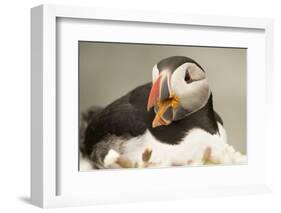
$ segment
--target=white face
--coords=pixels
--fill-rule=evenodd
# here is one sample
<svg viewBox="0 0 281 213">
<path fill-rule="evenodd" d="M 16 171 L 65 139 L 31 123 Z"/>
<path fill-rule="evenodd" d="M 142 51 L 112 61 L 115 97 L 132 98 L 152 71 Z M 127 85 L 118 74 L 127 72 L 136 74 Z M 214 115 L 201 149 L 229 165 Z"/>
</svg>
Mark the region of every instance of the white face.
<svg viewBox="0 0 281 213">
<path fill-rule="evenodd" d="M 152 124 L 152 127 L 156 127 L 162 125 L 169 125 L 173 121 L 179 120 L 184 118 L 189 115 L 199 110 L 206 105 L 209 99 L 211 92 L 207 81 L 205 72 L 195 63 L 187 62 L 182 64 L 174 70 L 171 69 L 171 66 L 164 66 L 162 70 L 158 70 L 158 66 L 156 64 L 153 68 L 152 72 L 153 84 L 149 95 L 147 107 L 148 112 L 153 106 L 155 111 L 155 117 Z"/>
<path fill-rule="evenodd" d="M 194 63 L 184 63 L 175 70 L 172 74 L 170 81 L 170 87 L 171 91 L 178 97 L 180 101 L 180 105 L 186 110 L 191 111 L 189 112 L 194 112 L 202 108 L 207 102 L 209 98 L 211 92 L 210 91 L 209 85 L 207 81 L 205 72 Z"/>
</svg>

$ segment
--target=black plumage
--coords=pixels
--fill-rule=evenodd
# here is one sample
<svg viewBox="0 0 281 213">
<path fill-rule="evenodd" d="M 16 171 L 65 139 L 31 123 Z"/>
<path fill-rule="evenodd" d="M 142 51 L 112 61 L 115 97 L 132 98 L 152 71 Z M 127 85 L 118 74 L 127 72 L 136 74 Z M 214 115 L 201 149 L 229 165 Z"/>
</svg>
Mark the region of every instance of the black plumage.
<svg viewBox="0 0 281 213">
<path fill-rule="evenodd" d="M 160 61 L 157 65 L 158 70 L 172 70 L 172 71 L 174 70 L 181 65 L 185 63 L 192 63 L 197 65 L 203 72 L 204 70 L 201 66 L 201 65 L 197 63 L 197 62 L 192 59 L 188 57 L 182 56 L 173 56 L 171 57 L 170 57 Z"/>
<path fill-rule="evenodd" d="M 97 113 L 94 113 L 94 118 L 92 118 L 85 132 L 85 139 L 83 145 L 83 152 L 89 156 L 92 154 L 96 145 L 108 137 L 112 135 L 127 139 L 140 136 L 144 134 L 146 130 L 149 130 L 153 136 L 161 142 L 174 145 L 179 143 L 188 132 L 190 129 L 197 127 L 202 129 L 212 134 L 216 134 L 218 131 L 217 121 L 222 123 L 221 119 L 213 109 L 212 96 L 211 94 L 206 105 L 202 108 L 183 119 L 173 122 L 167 126 L 160 126 L 156 128 L 152 128 L 152 124 L 155 114 L 153 108 L 147 113 L 147 102 L 150 90 L 153 84 L 149 83 L 135 89 L 124 96 L 118 99 Z M 108 150 L 105 149 L 103 155 L 104 156 Z"/>
</svg>

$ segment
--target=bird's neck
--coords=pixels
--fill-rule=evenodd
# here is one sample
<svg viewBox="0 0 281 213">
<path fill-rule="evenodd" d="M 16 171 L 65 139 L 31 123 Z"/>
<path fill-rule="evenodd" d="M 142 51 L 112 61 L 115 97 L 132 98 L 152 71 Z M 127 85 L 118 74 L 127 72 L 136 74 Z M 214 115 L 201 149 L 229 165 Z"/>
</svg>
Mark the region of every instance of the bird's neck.
<svg viewBox="0 0 281 213">
<path fill-rule="evenodd" d="M 212 95 L 210 95 L 209 99 L 206 105 L 197 111 L 189 115 L 178 121 L 174 121 L 170 124 L 166 126 L 160 126 L 153 129 L 151 125 L 155 115 L 153 111 L 148 112 L 148 118 L 147 122 L 150 132 L 160 141 L 164 143 L 171 144 L 179 144 L 182 140 L 188 133 L 191 129 L 198 128 L 202 129 L 212 134 L 217 134 L 218 128 L 215 117 L 213 108 Z"/>
</svg>

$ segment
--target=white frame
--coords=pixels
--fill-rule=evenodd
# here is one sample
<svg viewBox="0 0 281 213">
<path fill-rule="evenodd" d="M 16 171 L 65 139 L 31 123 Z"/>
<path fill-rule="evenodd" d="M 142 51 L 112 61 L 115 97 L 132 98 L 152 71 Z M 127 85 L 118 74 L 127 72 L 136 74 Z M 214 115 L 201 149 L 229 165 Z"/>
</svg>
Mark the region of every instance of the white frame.
<svg viewBox="0 0 281 213">
<path fill-rule="evenodd" d="M 268 92 L 273 90 L 273 22 L 269 19 L 246 18 L 230 17 L 202 16 L 182 14 L 173 14 L 115 10 L 64 6 L 42 5 L 32 9 L 32 29 L 31 34 L 32 44 L 31 48 L 32 52 L 32 120 L 31 175 L 31 197 L 32 203 L 41 207 L 71 206 L 76 205 L 85 205 L 97 203 L 139 201 L 143 200 L 143 196 L 129 198 L 125 196 L 118 199 L 98 200 L 90 196 L 56 196 L 56 177 L 57 173 L 56 160 L 56 89 L 57 85 L 56 78 L 56 17 L 108 20 L 143 22 L 167 24 L 195 25 L 202 26 L 259 29 L 265 30 L 266 39 L 266 50 L 265 54 L 266 68 L 267 75 L 266 80 L 267 107 L 273 110 L 273 95 Z M 270 192 L 271 180 L 270 161 L 266 161 L 266 168 L 268 169 L 266 181 L 262 184 L 254 185 L 228 186 L 221 188 L 216 187 L 209 189 L 197 187 L 186 192 L 178 190 L 178 196 L 173 198 L 180 198 L 209 195 L 226 195 Z M 268 110 L 267 118 L 266 132 L 268 136 L 273 130 L 270 125 L 272 117 L 272 110 Z M 163 195 L 156 198 L 149 197 L 150 200 L 169 199 L 173 199 L 171 197 Z M 266 137 L 268 143 L 271 137 Z"/>
</svg>

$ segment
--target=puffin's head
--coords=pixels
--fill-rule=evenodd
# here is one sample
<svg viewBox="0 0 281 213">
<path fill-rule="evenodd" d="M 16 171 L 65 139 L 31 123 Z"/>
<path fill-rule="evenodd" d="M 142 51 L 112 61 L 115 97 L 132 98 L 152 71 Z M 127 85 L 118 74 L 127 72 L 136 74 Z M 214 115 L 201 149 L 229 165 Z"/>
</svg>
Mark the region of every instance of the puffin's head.
<svg viewBox="0 0 281 213">
<path fill-rule="evenodd" d="M 205 106 L 211 94 L 204 70 L 202 68 L 198 63 L 191 59 L 183 56 L 173 56 L 162 60 L 154 66 L 152 71 L 153 83 L 149 96 L 147 106 L 148 112 L 153 106 L 156 114 L 152 124 L 152 128 L 163 125 L 169 125 L 171 122 L 182 119 Z"/>
</svg>

